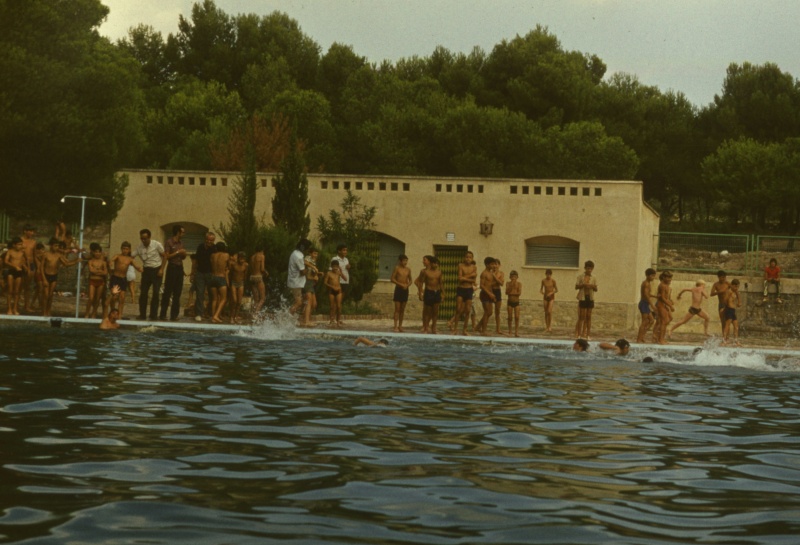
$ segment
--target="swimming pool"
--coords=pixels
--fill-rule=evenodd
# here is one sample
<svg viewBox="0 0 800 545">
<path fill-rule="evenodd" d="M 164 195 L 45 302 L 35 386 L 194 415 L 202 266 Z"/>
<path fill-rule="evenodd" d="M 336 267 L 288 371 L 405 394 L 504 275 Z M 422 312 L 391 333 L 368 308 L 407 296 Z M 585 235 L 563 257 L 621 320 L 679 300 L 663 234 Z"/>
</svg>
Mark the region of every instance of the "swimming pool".
<svg viewBox="0 0 800 545">
<path fill-rule="evenodd" d="M 385 349 L 353 347 L 344 339 L 295 338 L 291 332 L 262 331 L 240 335 L 149 331 L 98 332 L 94 330 L 12 326 L 0 331 L 0 542 L 35 544 L 92 543 L 235 544 L 561 543 L 565 544 L 796 543 L 800 524 L 800 377 L 793 361 L 765 361 L 762 356 L 742 353 L 734 360 L 710 350 L 695 362 L 661 355 L 662 363 L 645 365 L 637 352 L 627 359 L 526 345 L 489 346 L 476 343 L 398 340 Z"/>
</svg>

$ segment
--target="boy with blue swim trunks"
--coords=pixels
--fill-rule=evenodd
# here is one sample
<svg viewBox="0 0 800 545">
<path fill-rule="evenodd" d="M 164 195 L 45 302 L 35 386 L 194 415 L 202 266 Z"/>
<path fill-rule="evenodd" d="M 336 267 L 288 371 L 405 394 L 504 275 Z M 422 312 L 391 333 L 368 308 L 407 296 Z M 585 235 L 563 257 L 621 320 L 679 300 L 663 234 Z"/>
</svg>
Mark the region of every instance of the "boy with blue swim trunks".
<svg viewBox="0 0 800 545">
<path fill-rule="evenodd" d="M 641 322 L 636 343 L 644 343 L 646 333 L 653 325 L 655 321 L 655 310 L 651 302 L 655 298 L 652 293 L 652 282 L 656 276 L 656 270 L 649 268 L 645 271 L 646 277 L 640 287 L 640 300 L 638 304 L 638 308 L 641 315 Z"/>
</svg>

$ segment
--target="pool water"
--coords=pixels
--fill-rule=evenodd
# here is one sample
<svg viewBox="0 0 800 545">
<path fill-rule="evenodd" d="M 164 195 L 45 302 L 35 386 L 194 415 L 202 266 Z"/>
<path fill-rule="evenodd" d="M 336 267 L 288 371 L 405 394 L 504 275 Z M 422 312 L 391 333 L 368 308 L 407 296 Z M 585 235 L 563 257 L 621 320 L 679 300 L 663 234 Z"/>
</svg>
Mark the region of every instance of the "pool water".
<svg viewBox="0 0 800 545">
<path fill-rule="evenodd" d="M 705 351 L 696 361 L 660 354 L 661 363 L 641 364 L 641 352 L 625 358 L 522 345 L 501 347 L 468 342 L 395 341 L 386 349 L 354 347 L 345 339 L 318 339 L 264 329 L 252 333 L 218 335 L 150 330 L 109 332 L 17 326 L 0 329 L 0 543 L 51 544 L 462 544 L 538 543 L 569 544 L 795 544 L 800 530 L 800 373 L 794 360 L 768 361 L 756 354 Z"/>
</svg>

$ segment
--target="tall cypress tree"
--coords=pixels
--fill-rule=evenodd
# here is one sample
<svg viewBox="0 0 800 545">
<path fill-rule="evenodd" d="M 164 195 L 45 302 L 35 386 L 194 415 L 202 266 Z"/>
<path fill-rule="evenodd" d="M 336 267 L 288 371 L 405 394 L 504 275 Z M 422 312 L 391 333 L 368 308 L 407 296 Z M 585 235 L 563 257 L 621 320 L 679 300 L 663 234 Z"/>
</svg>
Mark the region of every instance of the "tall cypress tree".
<svg viewBox="0 0 800 545">
<path fill-rule="evenodd" d="M 310 231 L 310 216 L 307 211 L 310 203 L 308 196 L 308 182 L 305 163 L 300 146 L 293 135 L 291 140 L 289 152 L 282 162 L 280 172 L 273 179 L 275 187 L 275 194 L 272 201 L 272 215 L 273 223 L 300 238 L 306 238 Z"/>
<path fill-rule="evenodd" d="M 258 226 L 255 215 L 257 181 L 255 155 L 252 145 L 248 145 L 245 169 L 236 183 L 231 194 L 228 207 L 229 223 L 220 225 L 219 231 L 230 248 L 235 251 L 243 251 L 250 255 L 255 252 L 258 245 Z"/>
</svg>

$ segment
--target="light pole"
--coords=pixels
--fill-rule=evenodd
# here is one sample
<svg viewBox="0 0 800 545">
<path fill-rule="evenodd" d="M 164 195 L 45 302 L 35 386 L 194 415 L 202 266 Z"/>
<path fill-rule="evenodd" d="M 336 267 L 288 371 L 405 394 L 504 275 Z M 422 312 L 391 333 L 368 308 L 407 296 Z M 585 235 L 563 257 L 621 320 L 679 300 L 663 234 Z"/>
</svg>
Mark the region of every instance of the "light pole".
<svg viewBox="0 0 800 545">
<path fill-rule="evenodd" d="M 102 199 L 97 197 L 66 195 L 59 201 L 64 204 L 68 198 L 81 199 L 81 216 L 79 242 L 79 250 L 76 287 L 75 319 L 79 317 L 81 273 L 82 261 L 84 223 L 86 199 L 99 200 L 104 207 L 107 203 Z"/>
</svg>

